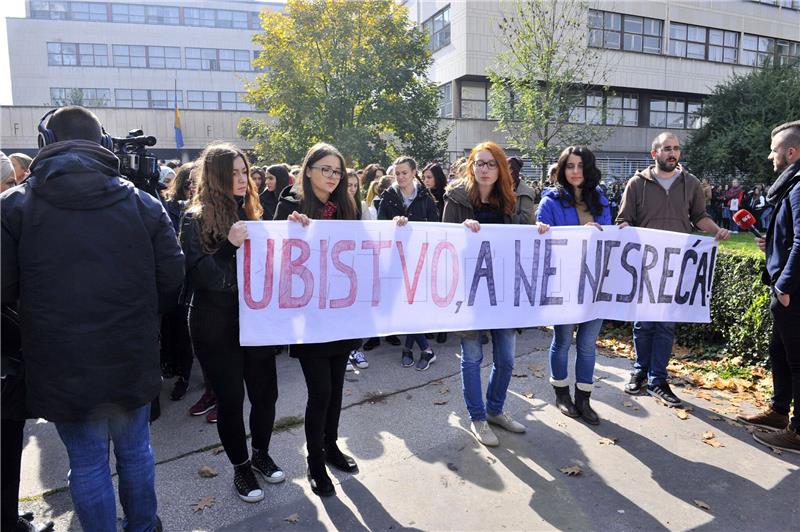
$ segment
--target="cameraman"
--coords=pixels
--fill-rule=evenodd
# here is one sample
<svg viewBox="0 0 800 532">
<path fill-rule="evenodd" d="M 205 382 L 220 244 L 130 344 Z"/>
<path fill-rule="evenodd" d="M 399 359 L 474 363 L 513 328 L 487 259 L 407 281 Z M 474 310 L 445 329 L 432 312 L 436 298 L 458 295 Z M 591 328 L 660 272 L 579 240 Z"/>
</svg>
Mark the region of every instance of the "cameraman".
<svg viewBox="0 0 800 532">
<path fill-rule="evenodd" d="M 40 123 L 40 148 L 24 184 L 0 195 L 0 215 L 2 219 L 2 302 L 18 301 L 29 415 L 53 421 L 68 453 L 70 464 L 70 493 L 84 531 L 116 531 L 116 503 L 109 465 L 109 439 L 113 440 L 119 478 L 119 496 L 127 519 L 126 531 L 148 531 L 162 528 L 156 514 L 155 471 L 148 426 L 149 403 L 160 391 L 158 300 L 176 294 L 183 280 L 184 260 L 172 225 L 160 202 L 120 177 L 118 158 L 110 151 L 111 141 L 94 114 L 78 105 L 56 109 L 49 121 Z"/>
</svg>

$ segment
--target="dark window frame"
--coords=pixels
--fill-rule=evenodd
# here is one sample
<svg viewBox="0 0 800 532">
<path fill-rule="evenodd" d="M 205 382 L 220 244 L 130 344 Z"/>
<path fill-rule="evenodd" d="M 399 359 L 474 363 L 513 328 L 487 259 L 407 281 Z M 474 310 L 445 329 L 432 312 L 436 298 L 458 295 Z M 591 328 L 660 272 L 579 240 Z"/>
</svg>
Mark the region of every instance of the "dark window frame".
<svg viewBox="0 0 800 532">
<path fill-rule="evenodd" d="M 450 5 L 448 4 L 433 15 L 423 22 L 422 26 L 424 30 L 430 37 L 429 46 L 432 53 L 438 51 L 451 43 Z M 437 29 L 437 22 L 442 25 Z"/>
</svg>

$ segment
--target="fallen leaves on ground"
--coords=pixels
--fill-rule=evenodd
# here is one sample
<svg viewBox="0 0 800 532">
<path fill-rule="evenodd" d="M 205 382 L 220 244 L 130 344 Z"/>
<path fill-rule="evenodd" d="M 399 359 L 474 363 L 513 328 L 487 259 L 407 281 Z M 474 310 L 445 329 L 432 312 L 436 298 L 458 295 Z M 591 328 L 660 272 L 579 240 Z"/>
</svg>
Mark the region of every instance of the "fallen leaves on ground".
<svg viewBox="0 0 800 532">
<path fill-rule="evenodd" d="M 716 439 L 714 432 L 710 431 L 705 431 L 702 435 L 702 439 L 703 443 L 704 443 L 715 448 L 725 447 L 723 443 Z"/>
<path fill-rule="evenodd" d="M 534 392 L 528 392 L 523 394 L 524 396 L 525 397 L 529 399 L 533 399 L 535 396 Z"/>
<path fill-rule="evenodd" d="M 443 394 L 441 395 L 447 394 L 451 391 L 450 390 L 449 388 L 444 388 L 440 390 L 439 389 L 439 394 Z"/>
<path fill-rule="evenodd" d="M 723 419 L 722 417 L 715 415 L 711 415 L 710 417 L 709 415 L 709 420 L 719 421 Z"/>
<path fill-rule="evenodd" d="M 600 437 L 598 441 L 599 445 L 607 445 L 611 446 L 616 445 L 617 438 Z"/>
<path fill-rule="evenodd" d="M 298 513 L 295 513 L 285 518 L 284 521 L 285 521 L 291 524 L 295 524 L 299 522 L 299 517 Z"/>
<path fill-rule="evenodd" d="M 216 501 L 214 496 L 207 496 L 200 499 L 195 503 L 191 505 L 194 512 L 198 512 L 210 507 L 213 506 Z"/>
<path fill-rule="evenodd" d="M 703 501 L 701 500 L 696 500 L 697 499 L 693 500 L 693 502 L 697 507 L 702 509 L 705 510 L 709 510 L 711 509 L 709 505 Z"/>
<path fill-rule="evenodd" d="M 513 373 L 512 372 L 512 377 L 519 378 L 526 378 L 529 376 L 525 373 L 517 372 Z"/>
<path fill-rule="evenodd" d="M 689 414 L 686 410 L 682 409 L 676 409 L 675 412 L 677 417 L 682 420 L 686 420 L 690 417 Z"/>
<path fill-rule="evenodd" d="M 347 388 L 347 389 L 344 390 L 343 395 L 346 396 L 351 396 L 352 394 L 352 389 Z"/>
<path fill-rule="evenodd" d="M 212 478 L 218 475 L 217 471 L 212 468 L 208 466 L 201 466 L 198 471 L 198 475 L 203 478 Z"/>
<path fill-rule="evenodd" d="M 220 446 L 213 449 L 212 450 L 212 454 L 215 455 L 222 454 L 220 453 L 224 452 L 224 447 L 222 446 Z"/>
<path fill-rule="evenodd" d="M 531 372 L 534 377 L 539 378 L 544 378 L 545 376 L 545 371 L 544 366 L 538 365 L 531 365 L 527 367 Z"/>
<path fill-rule="evenodd" d="M 571 466 L 565 466 L 558 469 L 563 473 L 568 476 L 577 476 L 582 474 L 583 470 L 577 465 Z"/>
<path fill-rule="evenodd" d="M 432 402 L 435 405 L 446 405 L 448 402 L 448 400 L 436 400 Z"/>
<path fill-rule="evenodd" d="M 715 435 L 713 431 L 705 431 L 702 435 L 702 439 L 705 440 L 711 439 L 715 437 Z"/>
</svg>

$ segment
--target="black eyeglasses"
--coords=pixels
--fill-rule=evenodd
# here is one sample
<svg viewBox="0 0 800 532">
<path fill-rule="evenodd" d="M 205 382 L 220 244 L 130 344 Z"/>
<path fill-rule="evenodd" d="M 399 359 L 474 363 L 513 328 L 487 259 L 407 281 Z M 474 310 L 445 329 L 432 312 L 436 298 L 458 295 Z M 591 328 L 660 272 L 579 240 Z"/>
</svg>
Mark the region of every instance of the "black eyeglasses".
<svg viewBox="0 0 800 532">
<path fill-rule="evenodd" d="M 488 161 L 476 160 L 473 164 L 475 168 L 481 169 L 485 167 L 487 167 L 490 169 L 494 169 L 498 167 L 498 163 L 494 160 Z"/>
<path fill-rule="evenodd" d="M 310 168 L 319 170 L 324 177 L 329 178 L 333 176 L 340 180 L 343 176 L 343 172 L 339 170 L 336 170 L 329 166 L 311 166 Z"/>
</svg>

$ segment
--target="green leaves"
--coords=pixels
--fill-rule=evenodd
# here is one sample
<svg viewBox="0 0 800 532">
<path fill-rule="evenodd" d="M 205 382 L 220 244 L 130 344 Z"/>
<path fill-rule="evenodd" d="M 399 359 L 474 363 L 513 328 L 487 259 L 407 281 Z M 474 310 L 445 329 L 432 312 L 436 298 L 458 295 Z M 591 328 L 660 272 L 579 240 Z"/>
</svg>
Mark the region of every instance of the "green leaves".
<svg viewBox="0 0 800 532">
<path fill-rule="evenodd" d="M 316 141 L 323 140 L 337 145 L 351 163 L 387 162 L 388 138 L 395 139 L 394 150 L 408 153 L 424 160 L 432 160 L 444 154 L 446 136 L 435 125 L 438 112 L 436 87 L 426 80 L 424 75 L 431 62 L 426 36 L 419 28 L 409 27 L 405 8 L 392 0 L 361 2 L 342 0 L 288 0 L 284 14 L 268 13 L 262 15 L 263 32 L 254 36 L 254 42 L 262 47 L 256 66 L 269 70 L 247 89 L 250 99 L 258 108 L 268 111 L 275 120 L 275 125 L 259 127 L 242 123 L 240 130 L 259 142 L 259 153 L 279 153 L 267 144 L 280 140 L 289 143 L 283 150 L 286 160 L 297 161 L 296 153 L 301 153 Z"/>
</svg>

